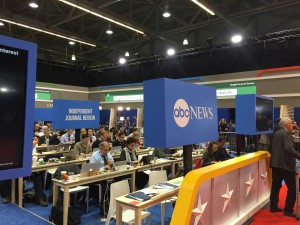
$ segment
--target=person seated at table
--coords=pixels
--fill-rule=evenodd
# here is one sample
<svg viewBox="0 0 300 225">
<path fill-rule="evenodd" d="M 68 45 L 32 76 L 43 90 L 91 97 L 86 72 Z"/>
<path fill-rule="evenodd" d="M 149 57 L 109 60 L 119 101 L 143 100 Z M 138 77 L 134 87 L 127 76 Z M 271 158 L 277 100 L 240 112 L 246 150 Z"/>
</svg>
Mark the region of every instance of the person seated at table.
<svg viewBox="0 0 300 225">
<path fill-rule="evenodd" d="M 104 131 L 99 132 L 101 133 L 96 133 L 96 141 L 93 142 L 92 149 L 99 148 L 99 144 L 102 142 L 106 141 L 109 142 L 108 140 L 108 136 L 109 136 L 108 132 L 104 130 Z"/>
<path fill-rule="evenodd" d="M 140 160 L 137 159 L 137 155 L 134 149 L 136 145 L 136 139 L 133 137 L 128 137 L 126 141 L 126 147 L 121 151 L 120 158 L 121 161 L 125 161 L 126 160 L 128 164 L 136 164 L 140 163 Z M 143 189 L 147 183 L 149 179 L 149 175 L 143 172 L 136 172 L 136 182 L 135 184 L 138 189 Z"/>
<path fill-rule="evenodd" d="M 135 127 L 131 129 L 131 133 L 127 136 L 130 137 L 134 137 L 134 133 L 137 132 L 139 132 L 139 129 Z"/>
<path fill-rule="evenodd" d="M 48 129 L 45 134 L 46 135 L 44 135 L 40 137 L 39 136 L 38 144 L 39 146 L 43 145 L 46 146 L 44 145 L 48 146 L 50 145 L 52 138 L 50 135 L 50 131 Z"/>
<path fill-rule="evenodd" d="M 121 148 L 125 148 L 125 134 L 123 132 L 119 132 L 116 136 L 116 140 L 112 143 L 113 148 L 115 146 L 121 146 Z"/>
<path fill-rule="evenodd" d="M 172 154 L 170 153 L 170 149 L 168 148 L 154 148 L 153 155 L 154 157 L 161 158 L 175 157 L 179 157 L 180 155 L 180 153 L 178 152 L 176 152 Z"/>
<path fill-rule="evenodd" d="M 90 158 L 90 163 L 101 162 L 99 170 L 107 170 L 112 167 L 113 163 L 114 165 L 114 160 L 112 156 L 109 151 L 110 150 L 110 146 L 108 142 L 105 141 L 100 143 L 99 147 L 99 151 L 94 152 Z M 110 185 L 109 184 L 113 182 L 111 181 L 104 180 L 98 183 L 99 184 L 100 183 L 102 187 L 101 191 L 100 214 L 101 218 L 104 219 L 108 216 L 107 215 L 109 207 Z M 93 195 L 93 192 L 90 193 Z"/>
<path fill-rule="evenodd" d="M 91 147 L 88 142 L 89 142 L 89 136 L 87 134 L 83 134 L 81 139 L 82 139 L 81 141 L 76 143 L 74 146 L 74 152 L 79 155 L 82 153 L 84 154 L 88 154 L 92 152 L 92 151 Z"/>
<path fill-rule="evenodd" d="M 64 144 L 73 144 L 75 141 L 75 136 L 72 129 L 68 129 L 66 133 L 61 136 L 61 143 Z"/>
<path fill-rule="evenodd" d="M 218 149 L 218 143 L 214 141 L 213 141 L 211 142 L 210 142 L 207 148 L 207 151 L 203 154 L 202 161 L 202 167 L 203 167 L 214 164 L 218 162 L 216 158 L 217 153 Z"/>
<path fill-rule="evenodd" d="M 226 139 L 225 137 L 221 136 L 219 136 L 218 143 L 218 150 L 216 156 L 217 161 L 224 161 L 232 158 L 228 153 L 225 147 Z"/>
</svg>

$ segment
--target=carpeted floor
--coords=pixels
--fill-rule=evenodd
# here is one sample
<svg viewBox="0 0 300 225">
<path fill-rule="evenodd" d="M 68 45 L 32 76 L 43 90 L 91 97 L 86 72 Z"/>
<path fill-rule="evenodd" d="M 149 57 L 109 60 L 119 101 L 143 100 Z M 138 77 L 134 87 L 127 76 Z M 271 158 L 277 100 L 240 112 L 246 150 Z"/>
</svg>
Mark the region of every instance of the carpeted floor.
<svg viewBox="0 0 300 225">
<path fill-rule="evenodd" d="M 25 210 L 20 208 L 16 205 L 12 204 L 3 204 L 2 201 L 3 199 L 0 198 L 0 224 L 5 224 L 10 225 L 8 224 L 21 225 L 42 225 L 51 224 L 46 221 L 48 219 L 51 211 L 52 205 L 50 205 L 47 207 L 41 207 L 34 204 L 28 203 L 24 203 Z M 81 225 L 104 225 L 105 223 L 99 221 L 99 208 L 93 205 L 91 205 L 89 209 L 89 213 L 87 215 L 85 212 L 85 208 L 75 207 L 76 212 L 81 213 Z M 151 225 L 161 225 L 160 216 L 160 204 L 158 204 L 148 209 L 151 214 Z M 165 224 L 168 225 L 170 222 L 173 211 L 172 205 L 166 205 L 166 211 Z M 109 224 L 113 225 L 116 223 L 113 221 Z M 33 215 L 34 213 L 42 218 Z"/>
<path fill-rule="evenodd" d="M 271 213 L 270 214 L 269 209 L 262 209 L 253 216 L 253 223 L 252 221 L 251 225 L 298 225 L 300 224 L 300 221 L 297 221 L 295 218 L 289 217 L 284 216 L 282 212 L 276 213 Z M 286 196 L 286 192 L 287 190 L 286 185 L 283 185 L 280 192 L 279 205 L 280 208 L 284 208 L 284 203 Z"/>
</svg>

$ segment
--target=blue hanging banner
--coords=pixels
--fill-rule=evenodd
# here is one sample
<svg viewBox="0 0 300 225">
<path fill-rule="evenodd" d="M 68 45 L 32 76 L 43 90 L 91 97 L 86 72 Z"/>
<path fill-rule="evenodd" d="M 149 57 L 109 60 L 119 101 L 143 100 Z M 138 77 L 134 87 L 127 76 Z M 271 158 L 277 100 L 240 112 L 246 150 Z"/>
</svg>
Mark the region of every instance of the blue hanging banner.
<svg viewBox="0 0 300 225">
<path fill-rule="evenodd" d="M 37 121 L 53 121 L 53 109 L 51 108 L 35 108 L 34 115 L 34 120 Z"/>
<path fill-rule="evenodd" d="M 144 81 L 144 124 L 145 142 L 147 146 L 156 147 L 173 147 L 192 144 L 197 144 L 206 141 L 217 140 L 218 136 L 217 105 L 216 90 L 215 88 L 202 85 L 198 85 L 176 80 L 161 78 L 159 79 Z"/>
<path fill-rule="evenodd" d="M 97 128 L 99 125 L 100 119 L 99 102 L 94 101 L 72 100 L 59 100 L 55 99 L 53 102 L 53 127 L 56 129 L 69 129 L 92 128 Z"/>
</svg>

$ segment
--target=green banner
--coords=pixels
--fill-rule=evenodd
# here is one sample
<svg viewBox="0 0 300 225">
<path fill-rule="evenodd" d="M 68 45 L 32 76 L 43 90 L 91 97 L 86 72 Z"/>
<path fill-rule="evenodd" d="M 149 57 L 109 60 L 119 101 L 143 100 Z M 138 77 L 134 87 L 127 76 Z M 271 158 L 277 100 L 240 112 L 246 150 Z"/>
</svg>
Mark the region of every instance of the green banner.
<svg viewBox="0 0 300 225">
<path fill-rule="evenodd" d="M 143 90 L 128 90 L 130 91 L 126 91 L 110 92 L 106 92 L 105 97 L 105 102 L 111 102 L 128 101 L 142 101 L 143 99 Z"/>
<path fill-rule="evenodd" d="M 51 92 L 50 90 L 42 89 L 36 89 L 35 92 L 35 100 L 51 100 Z"/>
</svg>

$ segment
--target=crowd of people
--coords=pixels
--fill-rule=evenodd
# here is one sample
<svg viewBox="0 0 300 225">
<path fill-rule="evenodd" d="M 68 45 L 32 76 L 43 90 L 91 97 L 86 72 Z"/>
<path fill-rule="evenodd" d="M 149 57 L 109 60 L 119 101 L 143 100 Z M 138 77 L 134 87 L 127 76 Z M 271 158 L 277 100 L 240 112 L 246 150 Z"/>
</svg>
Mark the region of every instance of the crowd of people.
<svg viewBox="0 0 300 225">
<path fill-rule="evenodd" d="M 128 130 L 125 125 L 121 125 L 118 129 L 113 128 L 108 131 L 101 125 L 97 131 L 90 128 L 83 128 L 75 131 L 70 129 L 63 131 L 57 131 L 52 128 L 51 123 L 47 123 L 44 127 L 37 123 L 34 125 L 33 146 L 33 150 L 37 146 L 45 146 L 61 144 L 73 144 L 73 151 L 78 155 L 90 156 L 90 162 L 100 162 L 100 170 L 107 170 L 112 168 L 115 162 L 110 152 L 110 146 L 120 146 L 121 151 L 120 156 L 120 160 L 125 161 L 130 165 L 135 165 L 141 163 L 137 156 L 136 148 L 141 146 L 139 129 L 135 128 Z M 277 120 L 277 123 L 272 134 L 261 135 L 259 143 L 261 150 L 269 150 L 271 154 L 270 166 L 272 169 L 272 185 L 270 199 L 270 212 L 283 212 L 285 216 L 296 216 L 293 211 L 296 193 L 295 172 L 296 159 L 300 160 L 300 153 L 295 147 L 293 138 L 299 137 L 299 129 L 296 122 L 286 117 Z M 205 150 L 201 161 L 201 166 L 204 167 L 224 161 L 232 158 L 225 146 L 227 141 L 226 133 L 235 132 L 235 123 L 231 119 L 228 125 L 223 117 L 219 123 L 219 129 L 220 135 L 217 141 L 211 141 L 206 143 L 202 143 L 198 146 Z M 44 207 L 48 205 L 45 196 L 43 188 L 43 182 L 44 172 L 34 172 L 31 177 L 33 181 L 34 185 L 36 204 Z M 108 209 L 109 199 L 107 199 L 107 194 L 111 183 L 129 177 L 121 177 L 116 179 L 108 181 L 101 181 L 100 185 L 106 188 L 102 188 L 100 207 L 100 216 L 105 218 Z M 11 188 L 11 180 L 0 181 L 0 192 L 4 203 L 10 202 Z M 153 156 L 159 158 L 176 157 L 181 156 L 179 152 L 171 152 L 165 148 L 154 148 Z M 278 207 L 279 192 L 282 185 L 282 180 L 286 183 L 288 190 L 284 210 Z M 149 179 L 149 175 L 143 172 L 136 172 L 136 188 L 141 189 L 145 187 Z M 100 199 L 96 196 L 95 199 Z"/>
</svg>

